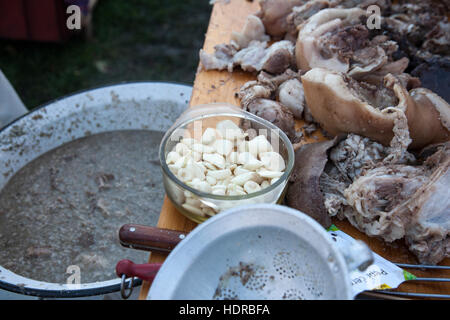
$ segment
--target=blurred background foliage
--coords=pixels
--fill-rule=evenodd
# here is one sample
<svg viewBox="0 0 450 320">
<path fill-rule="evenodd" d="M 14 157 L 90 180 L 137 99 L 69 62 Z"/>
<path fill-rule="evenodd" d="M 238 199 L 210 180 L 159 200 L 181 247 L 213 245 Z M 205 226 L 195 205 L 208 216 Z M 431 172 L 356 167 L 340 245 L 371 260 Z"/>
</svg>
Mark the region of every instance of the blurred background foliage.
<svg viewBox="0 0 450 320">
<path fill-rule="evenodd" d="M 94 10 L 93 17 L 93 39 L 86 39 L 82 35 L 71 38 L 68 42 L 60 44 L 4 40 L 0 40 L 0 68 L 13 85 L 25 104 L 30 110 L 53 99 L 81 90 L 98 86 L 125 81 L 143 80 L 170 81 L 192 84 L 194 79 L 198 64 L 198 53 L 203 44 L 212 7 L 207 0 L 100 0 Z"/>
</svg>

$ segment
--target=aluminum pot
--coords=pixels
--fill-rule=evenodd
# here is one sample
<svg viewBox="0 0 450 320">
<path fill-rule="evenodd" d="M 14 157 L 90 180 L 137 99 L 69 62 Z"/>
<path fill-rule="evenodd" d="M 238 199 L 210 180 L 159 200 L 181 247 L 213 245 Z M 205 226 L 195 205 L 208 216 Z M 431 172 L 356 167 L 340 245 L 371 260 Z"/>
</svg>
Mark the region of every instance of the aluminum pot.
<svg viewBox="0 0 450 320">
<path fill-rule="evenodd" d="M 152 82 L 136 82 L 112 85 L 84 91 L 62 98 L 40 107 L 26 114 L 4 127 L 0 132 L 0 189 L 4 187 L 13 175 L 30 162 L 43 154 L 68 142 L 91 135 L 108 131 L 123 130 L 151 130 L 165 132 L 185 109 L 189 102 L 192 88 L 186 85 L 170 83 Z M 27 278 L 14 273 L 0 266 L 0 288 L 21 294 L 43 297 L 77 297 L 97 295 L 113 292 L 120 290 L 120 279 L 115 279 L 99 282 L 76 285 L 43 282 Z M 139 285 L 140 281 L 133 284 Z"/>
</svg>

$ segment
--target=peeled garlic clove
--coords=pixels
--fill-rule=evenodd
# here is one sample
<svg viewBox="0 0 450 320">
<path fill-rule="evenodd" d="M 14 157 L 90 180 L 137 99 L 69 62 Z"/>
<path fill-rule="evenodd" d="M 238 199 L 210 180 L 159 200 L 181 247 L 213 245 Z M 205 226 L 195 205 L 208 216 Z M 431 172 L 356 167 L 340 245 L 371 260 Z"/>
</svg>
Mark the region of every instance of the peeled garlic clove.
<svg viewBox="0 0 450 320">
<path fill-rule="evenodd" d="M 270 179 L 277 178 L 281 177 L 283 174 L 283 172 L 276 171 L 272 171 L 261 169 L 263 170 L 259 170 L 258 173 L 261 177 Z"/>
<path fill-rule="evenodd" d="M 247 181 L 256 179 L 256 173 L 254 172 L 247 172 L 234 177 L 234 178 L 231 179 L 231 183 L 234 184 L 241 186 L 244 185 Z"/>
<path fill-rule="evenodd" d="M 216 186 L 212 186 L 212 191 L 211 193 L 215 195 L 225 195 L 226 193 L 226 189 L 228 188 L 224 185 L 214 185 Z"/>
<path fill-rule="evenodd" d="M 168 165 L 168 167 L 172 173 L 176 175 L 178 174 L 178 170 L 180 169 L 179 167 L 173 164 L 169 164 L 171 165 Z"/>
<path fill-rule="evenodd" d="M 207 170 L 211 170 L 213 171 L 218 169 L 212 164 L 208 162 L 204 161 L 202 162 L 204 166 L 204 168 L 205 166 Z"/>
<path fill-rule="evenodd" d="M 188 185 L 194 188 L 195 188 L 195 185 L 200 182 L 202 181 L 198 178 L 194 178 L 190 181 L 185 183 Z M 194 196 L 193 194 L 192 196 Z"/>
<path fill-rule="evenodd" d="M 239 153 L 235 151 L 232 151 L 227 157 L 227 161 L 229 161 L 229 162 L 234 164 L 238 163 L 238 161 Z"/>
<path fill-rule="evenodd" d="M 177 176 L 181 181 L 186 183 L 187 182 L 192 181 L 193 178 L 194 180 L 194 176 L 191 170 L 189 170 L 186 168 L 182 168 L 178 170 L 178 172 Z"/>
<path fill-rule="evenodd" d="M 186 204 L 196 207 L 200 207 L 201 203 L 201 201 L 199 199 L 195 198 L 186 198 L 185 203 Z"/>
<path fill-rule="evenodd" d="M 262 162 L 256 159 L 250 159 L 248 162 L 244 163 L 243 167 L 246 169 L 254 171 L 255 170 L 259 169 L 263 164 Z"/>
<path fill-rule="evenodd" d="M 239 153 L 248 152 L 249 152 L 249 141 L 244 140 L 237 142 L 237 150 Z"/>
<path fill-rule="evenodd" d="M 250 180 L 245 183 L 243 187 L 245 191 L 249 194 L 250 193 L 256 192 L 261 190 L 261 186 L 257 183 L 254 181 Z"/>
<path fill-rule="evenodd" d="M 232 196 L 239 196 L 246 195 L 246 192 L 244 191 L 232 190 L 234 191 L 227 191 L 227 195 Z"/>
<path fill-rule="evenodd" d="M 216 140 L 213 145 L 217 153 L 226 156 L 229 154 L 230 154 L 234 147 L 233 143 L 229 140 L 221 139 L 217 140 Z"/>
<path fill-rule="evenodd" d="M 259 184 L 261 184 L 264 180 L 264 178 L 260 176 L 258 172 L 255 172 L 255 174 L 252 180 L 253 181 L 254 181 Z"/>
<path fill-rule="evenodd" d="M 209 154 L 211 153 L 207 153 L 203 154 L 203 160 L 212 164 L 217 167 L 224 170 L 226 162 L 224 157 L 221 155 L 217 153 Z"/>
<path fill-rule="evenodd" d="M 197 178 L 201 180 L 205 180 L 205 175 L 203 170 L 197 163 L 193 161 L 189 161 L 185 169 L 190 171 L 195 179 L 196 178 Z"/>
<path fill-rule="evenodd" d="M 194 160 L 195 161 L 197 162 L 202 160 L 202 154 L 200 152 L 192 151 L 191 155 Z"/>
<path fill-rule="evenodd" d="M 179 169 L 183 168 L 187 165 L 188 159 L 189 161 L 188 157 L 184 156 L 180 157 L 173 165 L 174 166 L 179 168 Z"/>
<path fill-rule="evenodd" d="M 251 171 L 244 168 L 242 167 L 244 166 L 239 166 L 235 168 L 233 172 L 235 176 L 241 175 L 241 174 L 250 172 Z"/>
<path fill-rule="evenodd" d="M 201 139 L 201 142 L 208 145 L 213 143 L 217 138 L 216 130 L 213 128 L 207 128 L 204 132 Z"/>
<path fill-rule="evenodd" d="M 205 181 L 199 181 L 194 184 L 193 183 L 193 188 L 194 188 L 198 190 L 205 193 L 211 193 L 212 189 L 210 185 Z"/>
<path fill-rule="evenodd" d="M 272 147 L 271 145 L 264 135 L 260 135 L 248 142 L 248 144 L 249 152 L 256 157 L 261 154 L 263 153 L 272 151 Z"/>
<path fill-rule="evenodd" d="M 181 155 L 177 152 L 172 151 L 168 153 L 166 157 L 166 163 L 169 164 L 173 164 L 178 160 L 179 160 L 181 156 L 179 156 Z"/>
<path fill-rule="evenodd" d="M 227 163 L 226 166 L 226 168 L 231 169 L 229 170 L 234 171 L 237 166 L 237 164 L 233 163 L 234 164 Z"/>
<path fill-rule="evenodd" d="M 212 153 L 216 150 L 213 147 L 199 143 L 197 143 L 192 146 L 192 150 L 201 153 Z"/>
<path fill-rule="evenodd" d="M 211 176 L 211 175 L 207 175 L 209 176 L 206 176 L 206 183 L 207 181 L 209 185 L 213 186 L 217 183 L 217 179 Z"/>
<path fill-rule="evenodd" d="M 227 190 L 226 194 L 229 195 L 245 195 L 246 193 L 243 188 L 242 186 L 237 185 L 233 183 L 231 183 L 227 185 Z"/>
<path fill-rule="evenodd" d="M 217 123 L 216 128 L 224 139 L 230 140 L 234 140 L 243 137 L 243 131 L 239 128 L 237 124 L 230 120 L 224 120 Z"/>
<path fill-rule="evenodd" d="M 186 210 L 192 213 L 194 213 L 201 216 L 204 216 L 204 214 L 200 208 L 184 203 L 183 205 L 182 203 L 182 207 Z"/>
<path fill-rule="evenodd" d="M 208 207 L 205 207 L 201 209 L 203 213 L 209 216 L 214 216 L 216 213 L 213 209 Z"/>
<path fill-rule="evenodd" d="M 225 132 L 224 130 L 229 129 L 239 129 L 238 125 L 234 122 L 231 120 L 227 119 L 221 121 L 216 124 L 216 128 L 221 134 Z"/>
<path fill-rule="evenodd" d="M 227 178 L 232 176 L 232 173 L 230 169 L 224 169 L 220 170 L 212 170 L 207 172 L 207 176 L 210 176 L 216 179 L 217 180 L 223 180 Z"/>
<path fill-rule="evenodd" d="M 203 162 L 201 161 L 196 161 L 196 164 L 202 169 L 203 173 L 205 173 L 206 175 L 207 169 Z"/>
<path fill-rule="evenodd" d="M 263 189 L 269 186 L 270 186 L 270 182 L 266 180 L 264 180 L 260 185 L 262 189 L 263 187 Z"/>
<path fill-rule="evenodd" d="M 190 148 L 192 148 L 193 144 L 197 143 L 197 141 L 195 139 L 191 138 L 182 138 L 180 142 Z"/>
<path fill-rule="evenodd" d="M 190 153 L 190 148 L 185 144 L 181 143 L 177 143 L 176 147 L 175 145 L 175 150 L 178 154 L 182 156 L 186 155 Z"/>
<path fill-rule="evenodd" d="M 230 180 L 234 177 L 232 176 L 228 176 L 230 177 L 226 177 L 225 179 L 220 180 L 220 183 L 223 184 L 227 185 L 232 181 Z"/>
<path fill-rule="evenodd" d="M 263 153 L 260 155 L 260 159 L 263 164 L 265 168 L 271 171 L 283 171 L 285 168 L 285 163 L 283 158 L 279 153 L 275 152 L 265 152 L 267 153 Z"/>
<path fill-rule="evenodd" d="M 279 180 L 279 178 L 275 178 L 271 179 L 270 183 L 271 185 L 275 183 L 275 182 Z"/>
<path fill-rule="evenodd" d="M 239 153 L 238 158 L 238 164 L 242 164 L 242 165 L 249 162 L 251 160 L 258 160 L 249 152 L 241 152 L 243 153 Z"/>
</svg>

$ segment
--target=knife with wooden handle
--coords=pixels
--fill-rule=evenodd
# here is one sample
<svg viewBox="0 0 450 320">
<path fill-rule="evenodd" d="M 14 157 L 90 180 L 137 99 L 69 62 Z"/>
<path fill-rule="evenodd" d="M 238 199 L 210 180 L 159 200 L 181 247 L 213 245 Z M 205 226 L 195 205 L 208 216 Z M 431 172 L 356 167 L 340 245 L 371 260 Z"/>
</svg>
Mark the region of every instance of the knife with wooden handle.
<svg viewBox="0 0 450 320">
<path fill-rule="evenodd" d="M 146 226 L 135 224 L 124 224 L 119 231 L 119 239 L 122 246 L 129 248 L 148 251 L 156 251 L 162 253 L 168 253 L 182 240 L 186 237 L 186 233 L 179 231 L 148 226 Z"/>
</svg>

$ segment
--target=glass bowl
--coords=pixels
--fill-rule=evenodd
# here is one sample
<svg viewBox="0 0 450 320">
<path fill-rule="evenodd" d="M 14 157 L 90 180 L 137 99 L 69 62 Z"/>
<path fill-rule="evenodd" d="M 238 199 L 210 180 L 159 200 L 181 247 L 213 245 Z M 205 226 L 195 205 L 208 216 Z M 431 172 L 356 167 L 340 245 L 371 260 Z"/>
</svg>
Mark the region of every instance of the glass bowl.
<svg viewBox="0 0 450 320">
<path fill-rule="evenodd" d="M 284 197 L 288 181 L 294 165 L 294 152 L 292 144 L 286 135 L 278 127 L 264 119 L 260 118 L 233 105 L 225 103 L 213 103 L 191 107 L 185 111 L 165 134 L 160 145 L 159 156 L 162 170 L 164 186 L 168 197 L 180 213 L 197 223 L 201 223 L 210 217 L 232 207 L 243 205 L 261 203 L 281 203 Z M 273 150 L 278 152 L 284 160 L 285 166 L 283 174 L 269 185 L 258 191 L 242 195 L 221 195 L 204 192 L 189 185 L 180 180 L 171 170 L 167 161 L 167 156 L 182 139 L 193 139 L 200 141 L 204 132 L 208 128 L 216 128 L 216 124 L 224 120 L 231 120 L 248 136 L 244 139 L 249 140 L 257 135 L 264 135 L 271 145 Z M 193 201 L 200 206 L 186 205 Z"/>
</svg>

